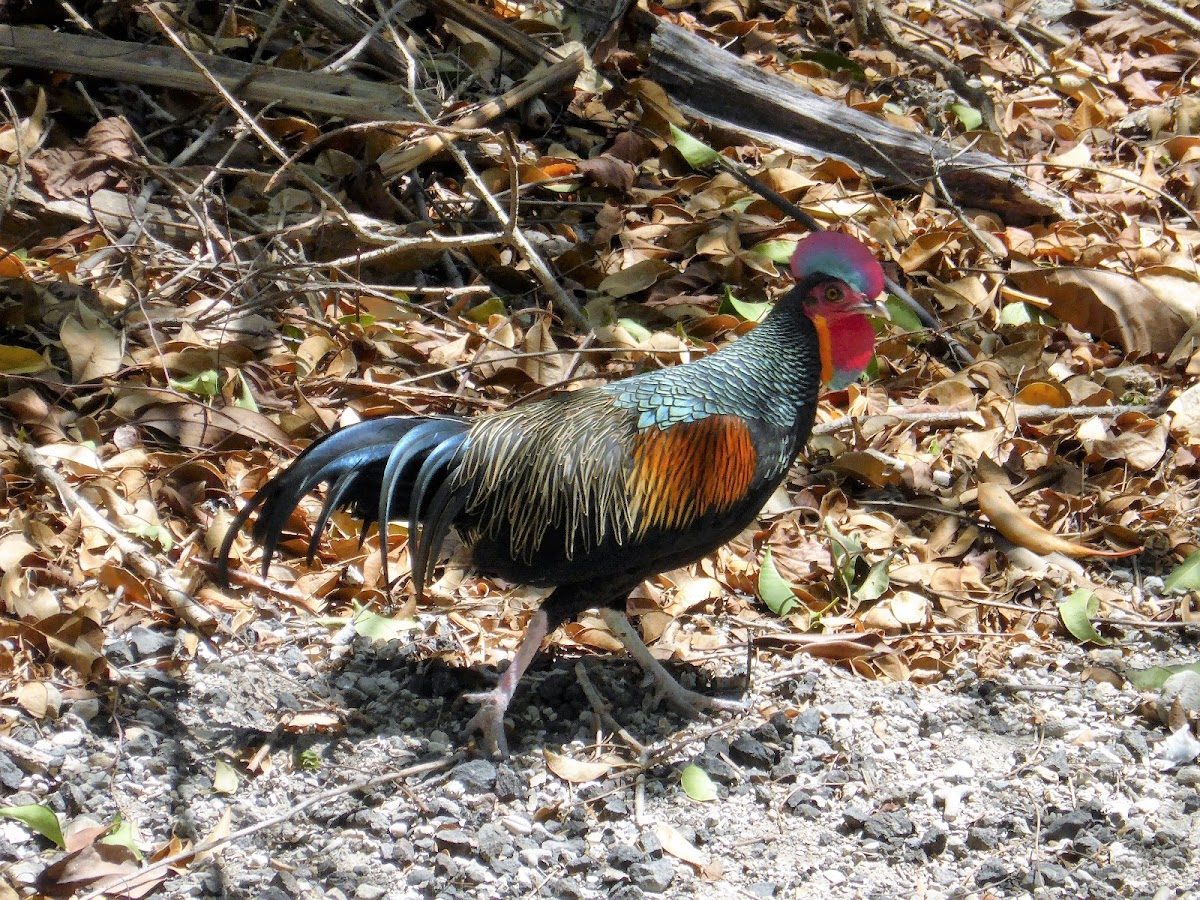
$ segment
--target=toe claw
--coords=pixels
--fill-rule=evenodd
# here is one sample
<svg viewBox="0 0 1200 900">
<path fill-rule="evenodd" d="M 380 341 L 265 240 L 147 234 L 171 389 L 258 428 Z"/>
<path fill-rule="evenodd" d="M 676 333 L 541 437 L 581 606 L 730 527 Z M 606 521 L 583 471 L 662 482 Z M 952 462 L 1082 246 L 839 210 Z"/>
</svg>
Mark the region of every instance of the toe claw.
<svg viewBox="0 0 1200 900">
<path fill-rule="evenodd" d="M 665 682 L 659 685 L 656 700 L 666 700 L 684 713 L 695 716 L 703 710 L 714 710 L 735 713 L 747 712 L 749 706 L 748 702 L 730 700 L 712 697 L 705 694 L 687 689 L 672 680 L 669 684 Z"/>
<path fill-rule="evenodd" d="M 507 704 L 507 698 L 502 696 L 496 691 L 489 691 L 464 695 L 463 699 L 480 704 L 480 708 L 467 724 L 467 733 L 471 734 L 477 731 L 482 735 L 484 743 L 501 759 L 509 759 L 509 753 L 506 739 L 503 719 Z"/>
</svg>

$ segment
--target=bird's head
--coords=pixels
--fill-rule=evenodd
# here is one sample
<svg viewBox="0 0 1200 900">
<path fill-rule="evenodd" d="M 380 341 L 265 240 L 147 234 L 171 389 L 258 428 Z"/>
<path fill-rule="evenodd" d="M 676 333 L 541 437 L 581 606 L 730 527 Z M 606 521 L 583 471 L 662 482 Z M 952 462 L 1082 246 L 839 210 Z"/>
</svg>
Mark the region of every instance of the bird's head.
<svg viewBox="0 0 1200 900">
<path fill-rule="evenodd" d="M 867 315 L 890 318 L 881 296 L 884 290 L 884 275 L 879 262 L 865 245 L 852 237 L 837 232 L 822 232 L 811 235 L 799 244 L 791 259 L 791 268 L 804 312 L 815 325 L 820 343 L 822 366 L 822 381 L 836 388 L 845 386 L 854 381 L 869 364 L 874 352 L 875 333 Z"/>
</svg>

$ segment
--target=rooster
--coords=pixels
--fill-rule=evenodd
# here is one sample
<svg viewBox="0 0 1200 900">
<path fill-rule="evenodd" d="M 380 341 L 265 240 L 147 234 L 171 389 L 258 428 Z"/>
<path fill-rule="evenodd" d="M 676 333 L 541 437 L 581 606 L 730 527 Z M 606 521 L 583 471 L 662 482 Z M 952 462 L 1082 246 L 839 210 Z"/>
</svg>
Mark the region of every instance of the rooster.
<svg viewBox="0 0 1200 900">
<path fill-rule="evenodd" d="M 217 556 L 220 578 L 225 582 L 233 540 L 254 511 L 261 509 L 251 535 L 261 546 L 264 578 L 290 516 L 305 495 L 324 482 L 330 485 L 309 543 L 310 564 L 332 511 L 347 506 L 367 524 L 408 521 L 412 579 L 418 597 L 431 580 L 444 540 L 454 528 L 470 550 L 476 571 L 516 583 L 553 587 L 532 618 L 515 657 L 493 690 L 466 697 L 482 705 L 470 723 L 501 756 L 508 755 L 502 721 L 519 681 L 547 635 L 585 610 L 594 609 L 658 685 L 659 694 L 686 710 L 744 708 L 681 687 L 652 655 L 624 615 L 627 597 L 637 585 L 654 574 L 696 562 L 746 529 L 783 479 L 811 432 L 821 383 L 846 384 L 863 372 L 873 355 L 875 333 L 867 314 L 888 315 L 879 298 L 885 283 L 880 265 L 864 244 L 840 233 L 824 232 L 801 241 L 790 262 L 796 285 L 753 330 L 730 346 L 696 361 L 472 418 L 392 416 L 363 421 L 316 440 L 236 514 Z M 381 540 L 384 579 L 387 583 L 387 540 Z"/>
</svg>

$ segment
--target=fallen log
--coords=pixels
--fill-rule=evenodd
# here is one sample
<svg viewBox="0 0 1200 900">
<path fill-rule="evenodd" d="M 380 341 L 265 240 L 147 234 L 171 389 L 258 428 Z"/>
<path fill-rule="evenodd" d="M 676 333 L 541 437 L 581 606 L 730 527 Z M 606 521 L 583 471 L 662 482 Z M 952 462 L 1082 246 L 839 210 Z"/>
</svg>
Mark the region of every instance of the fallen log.
<svg viewBox="0 0 1200 900">
<path fill-rule="evenodd" d="M 661 21 L 656 24 L 652 42 L 650 78 L 660 84 L 684 112 L 770 145 L 803 153 L 840 159 L 892 184 L 907 185 L 918 191 L 937 176 L 953 198 L 964 206 L 996 212 L 1006 223 L 1018 225 L 1043 218 L 1074 218 L 1066 202 L 1024 178 L 1014 166 L 990 154 L 955 148 L 930 136 L 901 129 L 862 112 L 817 95 L 784 78 L 767 73 L 679 27 Z"/>
</svg>

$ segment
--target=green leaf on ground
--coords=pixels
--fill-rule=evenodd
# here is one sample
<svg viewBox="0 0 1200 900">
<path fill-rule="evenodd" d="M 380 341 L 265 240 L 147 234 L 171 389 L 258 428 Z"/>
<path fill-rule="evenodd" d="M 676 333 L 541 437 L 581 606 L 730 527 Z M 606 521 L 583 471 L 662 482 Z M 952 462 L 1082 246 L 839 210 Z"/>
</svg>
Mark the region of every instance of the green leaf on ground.
<svg viewBox="0 0 1200 900">
<path fill-rule="evenodd" d="M 780 574 L 774 564 L 769 546 L 764 552 L 760 569 L 758 583 L 758 591 L 762 600 L 773 613 L 781 617 L 788 615 L 800 605 L 791 586 Z"/>
<path fill-rule="evenodd" d="M 700 169 L 713 164 L 720 157 L 717 152 L 702 142 L 692 137 L 671 123 L 672 143 L 691 167 L 695 169 Z"/>
<path fill-rule="evenodd" d="M 1061 618 L 1065 627 L 1079 641 L 1107 645 L 1112 642 L 1098 633 L 1092 623 L 1092 618 L 1098 610 L 1098 599 L 1091 591 L 1081 588 L 1058 603 Z"/>
<path fill-rule="evenodd" d="M 696 764 L 690 764 L 681 772 L 681 784 L 688 797 L 699 802 L 706 802 L 716 799 L 718 795 L 716 787 L 706 772 Z"/>
<path fill-rule="evenodd" d="M 27 804 L 29 805 L 0 807 L 0 817 L 10 818 L 20 822 L 31 830 L 49 840 L 60 848 L 65 848 L 65 842 L 59 821 L 55 812 L 46 806 L 38 804 Z"/>
</svg>

